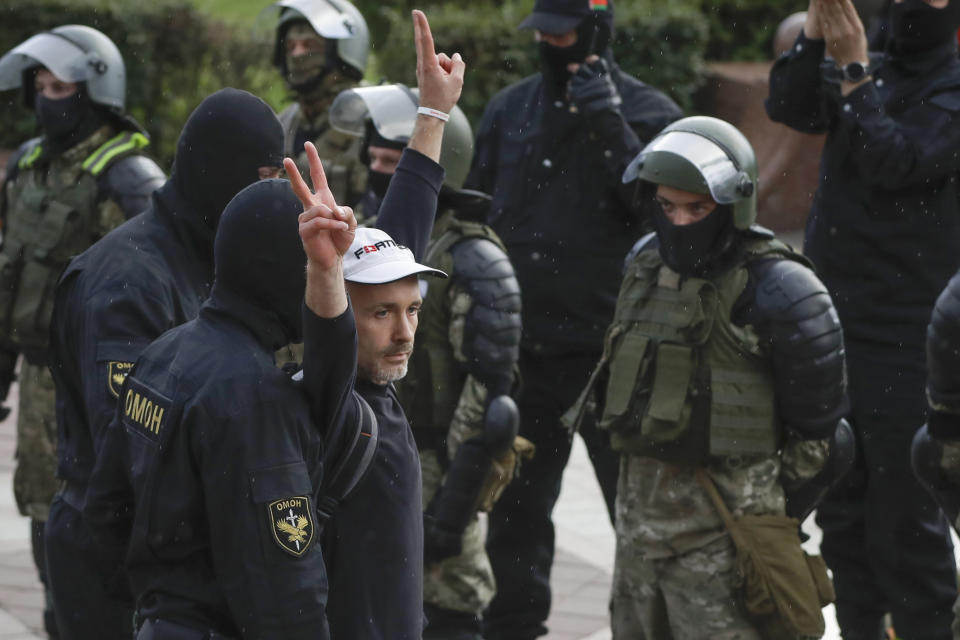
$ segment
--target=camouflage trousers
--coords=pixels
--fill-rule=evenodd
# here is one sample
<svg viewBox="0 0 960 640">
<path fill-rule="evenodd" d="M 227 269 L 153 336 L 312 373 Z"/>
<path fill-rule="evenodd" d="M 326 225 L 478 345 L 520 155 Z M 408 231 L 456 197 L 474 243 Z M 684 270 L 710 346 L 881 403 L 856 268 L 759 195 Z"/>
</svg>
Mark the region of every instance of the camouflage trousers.
<svg viewBox="0 0 960 640">
<path fill-rule="evenodd" d="M 33 519 L 46 522 L 50 504 L 59 484 L 55 477 L 57 464 L 56 446 L 55 388 L 51 373 L 46 366 L 32 365 L 24 361 L 21 366 L 19 378 L 19 395 L 16 454 L 17 464 L 14 474 L 14 493 L 20 513 Z"/>
<path fill-rule="evenodd" d="M 624 546 L 618 537 L 611 606 L 611 626 L 614 640 L 761 640 L 762 636 L 745 616 L 733 588 L 735 576 L 734 562 L 735 552 L 730 536 L 724 536 L 702 547 L 681 555 L 657 559 L 644 559 L 641 550 Z"/>
<path fill-rule="evenodd" d="M 461 554 L 424 567 L 424 602 L 440 608 L 479 616 L 489 603 L 495 592 L 495 583 L 492 568 L 486 552 L 484 535 L 476 514 L 464 532 Z M 422 470 L 424 506 L 428 505 L 441 483 L 443 473 L 437 453 L 431 450 L 420 450 Z"/>
</svg>

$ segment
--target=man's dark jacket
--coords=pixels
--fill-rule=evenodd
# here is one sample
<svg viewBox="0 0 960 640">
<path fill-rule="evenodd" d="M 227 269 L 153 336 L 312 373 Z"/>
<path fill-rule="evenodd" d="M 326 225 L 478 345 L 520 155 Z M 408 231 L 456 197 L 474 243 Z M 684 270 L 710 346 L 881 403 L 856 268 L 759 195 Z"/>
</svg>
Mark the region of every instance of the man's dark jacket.
<svg viewBox="0 0 960 640">
<path fill-rule="evenodd" d="M 523 347 L 542 354 L 599 353 L 603 335 L 611 320 L 620 283 L 623 259 L 641 232 L 641 215 L 633 205 L 633 189 L 621 185 L 622 170 L 661 129 L 682 115 L 679 109 L 666 95 L 626 74 L 610 61 L 612 78 L 622 98 L 619 134 L 601 141 L 581 115 L 572 113 L 568 102 L 553 99 L 545 88 L 544 75 L 537 73 L 501 91 L 488 103 L 477 133 L 475 157 L 465 186 L 493 195 L 488 221 L 507 247 L 523 292 Z"/>
</svg>

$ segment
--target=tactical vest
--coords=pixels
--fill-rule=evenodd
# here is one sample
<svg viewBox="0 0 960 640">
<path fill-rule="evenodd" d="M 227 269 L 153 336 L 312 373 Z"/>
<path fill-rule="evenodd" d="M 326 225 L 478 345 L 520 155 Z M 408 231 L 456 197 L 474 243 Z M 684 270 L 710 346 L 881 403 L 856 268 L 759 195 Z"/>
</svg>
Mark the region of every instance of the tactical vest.
<svg viewBox="0 0 960 640">
<path fill-rule="evenodd" d="M 7 182 L 7 201 L 9 205 L 0 255 L 0 338 L 29 357 L 41 358 L 47 347 L 55 286 L 60 274 L 70 259 L 85 250 L 121 220 L 103 220 L 99 200 L 97 180 L 113 163 L 146 147 L 150 143 L 142 133 L 125 131 L 103 143 L 81 163 L 71 166 L 61 166 L 55 158 L 51 164 L 44 163 L 42 142 L 27 150 L 19 160 L 15 177 Z"/>
<path fill-rule="evenodd" d="M 407 376 L 396 385 L 404 409 L 409 419 L 420 448 L 426 448 L 438 443 L 445 437 L 458 403 L 466 376 L 462 346 L 465 318 L 474 302 L 468 294 L 451 289 L 451 279 L 431 278 L 421 311 L 415 346 Z M 451 274 L 455 271 L 451 248 L 465 239 L 478 238 L 491 241 L 506 252 L 502 243 L 493 231 L 484 224 L 457 219 L 452 212 L 445 212 L 437 222 L 423 262 L 427 265 Z"/>
<path fill-rule="evenodd" d="M 806 262 L 786 245 L 772 238 L 745 238 L 742 259 L 731 269 L 714 279 L 682 278 L 664 265 L 657 250 L 642 250 L 628 266 L 618 298 L 614 319 L 605 337 L 603 356 L 579 402 L 570 412 L 574 420 L 585 411 L 594 386 L 606 379 L 605 392 L 598 388 L 597 405 L 601 427 L 609 431 L 614 449 L 677 464 L 700 464 L 708 456 L 745 456 L 774 454 L 781 445 L 781 426 L 777 415 L 771 362 L 752 326 L 738 327 L 731 320 L 731 312 L 748 281 L 747 263 L 762 258 L 780 258 Z"/>
</svg>

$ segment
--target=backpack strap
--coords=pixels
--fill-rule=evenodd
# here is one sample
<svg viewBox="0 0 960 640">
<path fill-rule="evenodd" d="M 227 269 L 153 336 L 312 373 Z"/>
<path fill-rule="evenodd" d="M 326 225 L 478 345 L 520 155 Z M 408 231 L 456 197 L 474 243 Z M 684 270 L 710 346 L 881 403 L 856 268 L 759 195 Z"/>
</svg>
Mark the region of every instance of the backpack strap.
<svg viewBox="0 0 960 640">
<path fill-rule="evenodd" d="M 317 504 L 318 527 L 322 530 L 325 524 L 334 514 L 338 505 L 351 494 L 365 477 L 368 472 L 375 455 L 379 440 L 379 425 L 372 408 L 359 394 L 354 393 L 352 396 L 357 405 L 356 418 L 351 424 L 345 425 L 347 432 L 343 434 L 346 446 L 339 451 L 335 460 L 324 458 L 325 468 L 332 468 L 332 472 L 324 474 L 323 488 L 318 497 Z M 337 449 L 327 442 L 326 452 L 331 452 Z M 335 434 L 343 433 L 336 429 Z"/>
</svg>

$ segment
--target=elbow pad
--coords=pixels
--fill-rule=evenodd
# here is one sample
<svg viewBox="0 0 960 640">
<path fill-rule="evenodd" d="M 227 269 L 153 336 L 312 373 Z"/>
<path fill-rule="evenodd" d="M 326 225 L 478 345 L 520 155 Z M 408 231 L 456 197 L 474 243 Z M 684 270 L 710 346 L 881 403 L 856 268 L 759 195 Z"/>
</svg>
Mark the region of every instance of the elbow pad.
<svg viewBox="0 0 960 640">
<path fill-rule="evenodd" d="M 762 262 L 755 271 L 757 282 L 755 305 L 760 318 L 758 329 L 771 345 L 778 408 L 783 421 L 788 424 L 797 436 L 804 439 L 820 439 L 831 437 L 838 419 L 847 411 L 845 357 L 840 321 L 827 290 L 811 270 L 799 263 L 787 260 Z"/>
<path fill-rule="evenodd" d="M 950 280 L 936 302 L 928 328 L 926 346 L 928 373 L 927 396 L 932 411 L 945 414 L 960 415 L 960 272 Z M 942 424 L 931 424 L 930 427 L 936 437 L 960 437 L 960 433 L 939 433 Z M 944 425 L 950 421 L 941 421 Z"/>
</svg>

